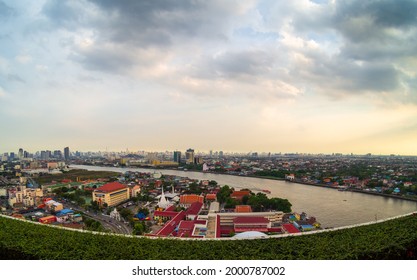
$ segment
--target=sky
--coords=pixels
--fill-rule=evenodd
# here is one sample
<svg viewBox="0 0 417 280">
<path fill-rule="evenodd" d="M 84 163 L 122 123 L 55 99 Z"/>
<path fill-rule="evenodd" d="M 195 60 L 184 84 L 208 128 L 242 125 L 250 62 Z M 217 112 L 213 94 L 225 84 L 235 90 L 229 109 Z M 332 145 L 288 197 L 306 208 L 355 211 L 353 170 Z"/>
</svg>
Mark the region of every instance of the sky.
<svg viewBox="0 0 417 280">
<path fill-rule="evenodd" d="M 20 148 L 30 151 L 62 149 L 68 145 L 72 151 L 136 150 L 159 151 L 193 148 L 197 151 L 333 153 L 417 155 L 417 0 L 326 1 L 296 0 L 292 1 L 260 0 L 165 1 L 159 0 L 84 0 L 60 1 L 0 0 L 0 152 L 16 152 Z"/>
</svg>

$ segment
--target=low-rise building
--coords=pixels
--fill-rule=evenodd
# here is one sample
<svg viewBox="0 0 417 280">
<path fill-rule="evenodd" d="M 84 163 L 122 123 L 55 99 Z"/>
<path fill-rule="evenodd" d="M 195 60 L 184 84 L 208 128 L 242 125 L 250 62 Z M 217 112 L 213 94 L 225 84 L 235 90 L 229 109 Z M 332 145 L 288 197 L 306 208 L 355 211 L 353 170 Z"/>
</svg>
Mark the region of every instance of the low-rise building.
<svg viewBox="0 0 417 280">
<path fill-rule="evenodd" d="M 57 221 L 56 217 L 51 215 L 52 216 L 49 216 L 43 217 L 39 219 L 39 222 L 45 224 L 49 224 L 53 223 Z"/>
<path fill-rule="evenodd" d="M 111 182 L 113 183 L 108 183 L 94 190 L 92 194 L 92 200 L 97 202 L 102 207 L 105 203 L 108 206 L 113 206 L 117 205 L 130 198 L 130 191 L 128 187 L 118 182 Z"/>
<path fill-rule="evenodd" d="M 238 213 L 248 213 L 252 212 L 252 209 L 250 205 L 239 205 L 235 206 L 235 212 Z"/>
<path fill-rule="evenodd" d="M 187 194 L 185 195 L 181 195 L 180 198 L 180 206 L 183 207 L 187 208 L 192 204 L 196 202 L 204 203 L 204 196 L 193 194 Z"/>
<path fill-rule="evenodd" d="M 234 199 L 241 201 L 242 200 L 244 196 L 250 196 L 250 191 L 243 190 L 245 191 L 235 191 L 231 194 L 231 198 Z"/>
<path fill-rule="evenodd" d="M 55 201 L 53 200 L 49 200 L 45 202 L 45 206 L 47 211 L 52 212 L 58 212 L 62 210 L 63 210 L 63 204 Z"/>
<path fill-rule="evenodd" d="M 64 223 L 70 221 L 74 213 L 74 211 L 70 209 L 63 209 L 55 214 L 56 218 L 57 218 L 57 222 Z"/>
</svg>

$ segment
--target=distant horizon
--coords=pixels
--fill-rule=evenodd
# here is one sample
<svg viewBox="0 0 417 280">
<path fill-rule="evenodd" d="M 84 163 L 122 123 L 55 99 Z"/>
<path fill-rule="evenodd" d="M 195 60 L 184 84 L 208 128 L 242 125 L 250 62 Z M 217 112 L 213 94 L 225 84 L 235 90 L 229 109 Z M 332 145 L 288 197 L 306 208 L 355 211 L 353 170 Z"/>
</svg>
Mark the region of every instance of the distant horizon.
<svg viewBox="0 0 417 280">
<path fill-rule="evenodd" d="M 183 149 L 140 149 L 130 149 L 130 148 L 123 150 L 90 150 L 72 149 L 70 145 L 65 147 L 69 147 L 70 153 L 72 154 L 76 152 L 87 153 L 89 152 L 94 153 L 130 153 L 134 154 L 141 153 L 165 153 L 167 152 L 172 153 L 176 151 L 180 151 L 181 153 L 185 154 L 186 150 L 192 148 L 195 153 L 210 154 L 211 150 L 213 154 L 223 152 L 223 154 L 232 154 L 249 155 L 253 153 L 257 153 L 259 155 L 264 155 L 270 153 L 271 155 L 275 155 L 279 154 L 284 155 L 294 154 L 305 155 L 340 155 L 347 156 L 351 155 L 356 156 L 365 156 L 369 154 L 373 156 L 400 156 L 413 157 L 417 156 L 417 154 L 405 154 L 391 153 L 387 154 L 381 153 L 373 153 L 369 152 L 365 153 L 356 153 L 350 152 L 346 153 L 340 152 L 313 152 L 291 151 L 257 151 L 253 150 L 247 151 L 241 151 L 219 150 L 212 149 L 208 150 L 202 150 L 191 147 Z M 51 151 L 52 153 L 57 150 L 63 152 L 65 148 L 59 149 L 60 148 L 49 149 L 47 148 L 30 150 L 20 147 L 25 151 L 31 154 L 34 154 L 43 151 Z M 17 156 L 18 152 L 20 148 L 14 150 L 4 151 L 0 151 L 0 156 L 6 153 L 10 154 L 12 151 Z"/>
</svg>

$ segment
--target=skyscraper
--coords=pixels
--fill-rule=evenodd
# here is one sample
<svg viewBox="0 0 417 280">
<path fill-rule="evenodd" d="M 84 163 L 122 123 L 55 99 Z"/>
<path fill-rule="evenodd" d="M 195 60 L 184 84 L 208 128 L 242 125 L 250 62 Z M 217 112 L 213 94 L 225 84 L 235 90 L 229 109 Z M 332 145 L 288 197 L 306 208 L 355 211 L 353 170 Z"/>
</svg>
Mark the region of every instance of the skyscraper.
<svg viewBox="0 0 417 280">
<path fill-rule="evenodd" d="M 62 157 L 62 152 L 59 150 L 55 150 L 53 153 L 53 157 L 56 159 L 61 159 Z"/>
<path fill-rule="evenodd" d="M 23 159 L 23 150 L 21 147 L 18 152 L 18 157 L 19 159 Z"/>
<path fill-rule="evenodd" d="M 65 147 L 64 150 L 64 158 L 65 160 L 69 160 L 70 156 L 70 152 L 69 147 Z"/>
<path fill-rule="evenodd" d="M 186 163 L 189 164 L 194 164 L 194 150 L 192 149 L 188 149 L 186 152 Z"/>
<path fill-rule="evenodd" d="M 174 162 L 181 163 L 181 152 L 179 151 L 174 151 L 174 156 L 173 154 L 174 160 Z"/>
</svg>

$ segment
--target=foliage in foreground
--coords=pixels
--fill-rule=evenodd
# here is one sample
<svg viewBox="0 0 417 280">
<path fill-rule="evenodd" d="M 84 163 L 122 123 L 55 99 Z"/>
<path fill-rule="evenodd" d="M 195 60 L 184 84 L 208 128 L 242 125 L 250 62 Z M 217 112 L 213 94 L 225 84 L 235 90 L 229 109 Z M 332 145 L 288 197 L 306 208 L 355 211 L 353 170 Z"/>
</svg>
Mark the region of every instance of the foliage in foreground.
<svg viewBox="0 0 417 280">
<path fill-rule="evenodd" d="M 376 224 L 329 232 L 325 232 L 309 235 L 274 239 L 205 241 L 199 241 L 164 239 L 132 238 L 128 237 L 75 232 L 0 217 L 0 257 L 4 259 L 158 259 L 286 259 L 416 259 L 417 249 L 417 215 L 409 216 Z"/>
</svg>

